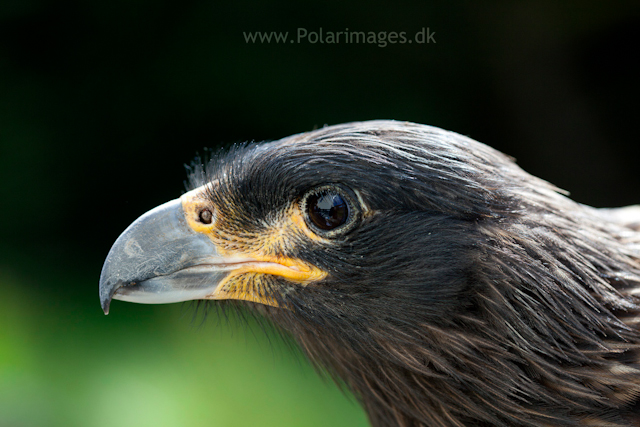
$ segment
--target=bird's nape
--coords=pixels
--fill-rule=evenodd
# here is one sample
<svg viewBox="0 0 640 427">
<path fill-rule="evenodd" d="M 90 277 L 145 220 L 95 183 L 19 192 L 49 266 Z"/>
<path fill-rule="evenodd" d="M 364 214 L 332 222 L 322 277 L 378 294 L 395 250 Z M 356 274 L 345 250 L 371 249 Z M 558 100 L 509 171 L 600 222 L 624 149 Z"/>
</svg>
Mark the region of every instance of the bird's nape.
<svg viewBox="0 0 640 427">
<path fill-rule="evenodd" d="M 429 126 L 390 121 L 372 121 L 333 126 L 267 143 L 238 146 L 194 171 L 191 191 L 136 220 L 117 240 L 107 258 L 100 281 L 101 301 L 106 311 L 112 298 L 152 303 L 198 299 L 235 301 L 263 315 L 295 339 L 312 361 L 345 383 L 362 402 L 374 426 L 640 426 L 637 406 L 640 395 L 639 323 L 640 253 L 640 209 L 599 210 L 573 202 L 552 185 L 521 170 L 509 157 L 466 137 Z"/>
</svg>

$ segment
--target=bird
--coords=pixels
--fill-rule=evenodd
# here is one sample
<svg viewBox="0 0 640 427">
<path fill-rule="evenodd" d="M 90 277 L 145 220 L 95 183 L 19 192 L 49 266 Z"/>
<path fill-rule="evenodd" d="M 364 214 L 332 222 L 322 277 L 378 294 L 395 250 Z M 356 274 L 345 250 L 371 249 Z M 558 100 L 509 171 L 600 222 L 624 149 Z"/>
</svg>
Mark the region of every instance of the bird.
<svg viewBox="0 0 640 427">
<path fill-rule="evenodd" d="M 374 427 L 463 426 L 640 426 L 640 206 L 599 209 L 572 201 L 565 191 L 520 169 L 513 158 L 468 137 L 432 126 L 392 120 L 372 120 L 324 127 L 271 142 L 239 144 L 191 166 L 188 192 L 142 215 L 119 236 L 109 252 L 101 272 L 99 294 L 106 315 L 113 299 L 141 303 L 166 303 L 204 299 L 213 304 L 237 304 L 262 317 L 293 338 L 312 362 L 353 393 Z"/>
</svg>

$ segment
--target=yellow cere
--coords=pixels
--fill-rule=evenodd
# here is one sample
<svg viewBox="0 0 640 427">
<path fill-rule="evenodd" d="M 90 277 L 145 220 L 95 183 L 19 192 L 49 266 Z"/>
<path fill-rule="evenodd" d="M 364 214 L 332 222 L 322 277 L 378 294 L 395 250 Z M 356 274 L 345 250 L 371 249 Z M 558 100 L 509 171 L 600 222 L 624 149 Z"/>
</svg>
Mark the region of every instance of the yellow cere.
<svg viewBox="0 0 640 427">
<path fill-rule="evenodd" d="M 251 301 L 273 306 L 277 306 L 276 302 L 265 294 L 264 289 L 271 285 L 264 281 L 265 275 L 279 276 L 303 286 L 326 277 L 327 273 L 316 267 L 298 259 L 276 254 L 278 250 L 292 245 L 292 235 L 301 233 L 312 240 L 324 240 L 308 229 L 297 206 L 291 208 L 281 223 L 269 229 L 267 234 L 248 236 L 233 236 L 219 229 L 222 224 L 206 195 L 206 188 L 203 186 L 184 194 L 181 199 L 183 208 L 188 225 L 195 231 L 207 235 L 216 246 L 219 254 L 226 258 L 248 260 L 238 264 L 206 299 L 234 299 Z M 210 225 L 199 222 L 199 212 L 206 207 L 214 214 Z M 229 241 L 233 241 L 233 245 L 229 246 Z"/>
</svg>

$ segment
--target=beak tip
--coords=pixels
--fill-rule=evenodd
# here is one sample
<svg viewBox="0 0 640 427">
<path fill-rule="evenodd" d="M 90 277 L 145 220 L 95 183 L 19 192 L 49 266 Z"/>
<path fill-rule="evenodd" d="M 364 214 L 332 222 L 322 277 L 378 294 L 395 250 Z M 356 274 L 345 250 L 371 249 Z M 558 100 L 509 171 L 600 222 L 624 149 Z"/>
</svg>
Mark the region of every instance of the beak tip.
<svg viewBox="0 0 640 427">
<path fill-rule="evenodd" d="M 100 299 L 101 307 L 105 315 L 108 315 L 111 301 L 111 296 L 107 296 L 107 298 L 105 298 L 101 297 Z"/>
<path fill-rule="evenodd" d="M 109 315 L 110 304 L 117 289 L 122 286 L 121 282 L 112 283 L 108 280 L 103 280 L 101 277 L 100 286 L 100 304 L 103 311 L 105 315 Z"/>
</svg>

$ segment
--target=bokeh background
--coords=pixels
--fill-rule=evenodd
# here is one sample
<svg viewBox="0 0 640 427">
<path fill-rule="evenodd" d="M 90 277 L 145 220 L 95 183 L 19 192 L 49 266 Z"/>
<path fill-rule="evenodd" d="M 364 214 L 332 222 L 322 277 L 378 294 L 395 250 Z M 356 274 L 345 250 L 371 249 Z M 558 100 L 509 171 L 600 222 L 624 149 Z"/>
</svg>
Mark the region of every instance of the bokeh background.
<svg viewBox="0 0 640 427">
<path fill-rule="evenodd" d="M 286 2 L 122 1 L 114 0 L 74 1 L 2 0 L 0 10 L 0 426 L 156 426 L 366 426 L 366 418 L 358 406 L 329 381 L 321 379 L 298 352 L 273 333 L 266 334 L 251 319 L 210 317 L 203 322 L 189 305 L 147 306 L 115 302 L 108 318 L 99 309 L 97 287 L 102 261 L 119 233 L 141 213 L 184 192 L 185 167 L 198 152 L 238 142 L 270 140 L 340 122 L 386 118 L 427 123 L 463 133 L 516 157 L 523 168 L 570 191 L 575 200 L 599 207 L 640 203 L 639 143 L 640 5 L 637 1 L 501 2 Z M 246 43 L 244 32 L 288 32 L 293 39 L 300 27 L 312 31 L 416 32 L 428 27 L 436 44 L 396 44 Z"/>
</svg>

